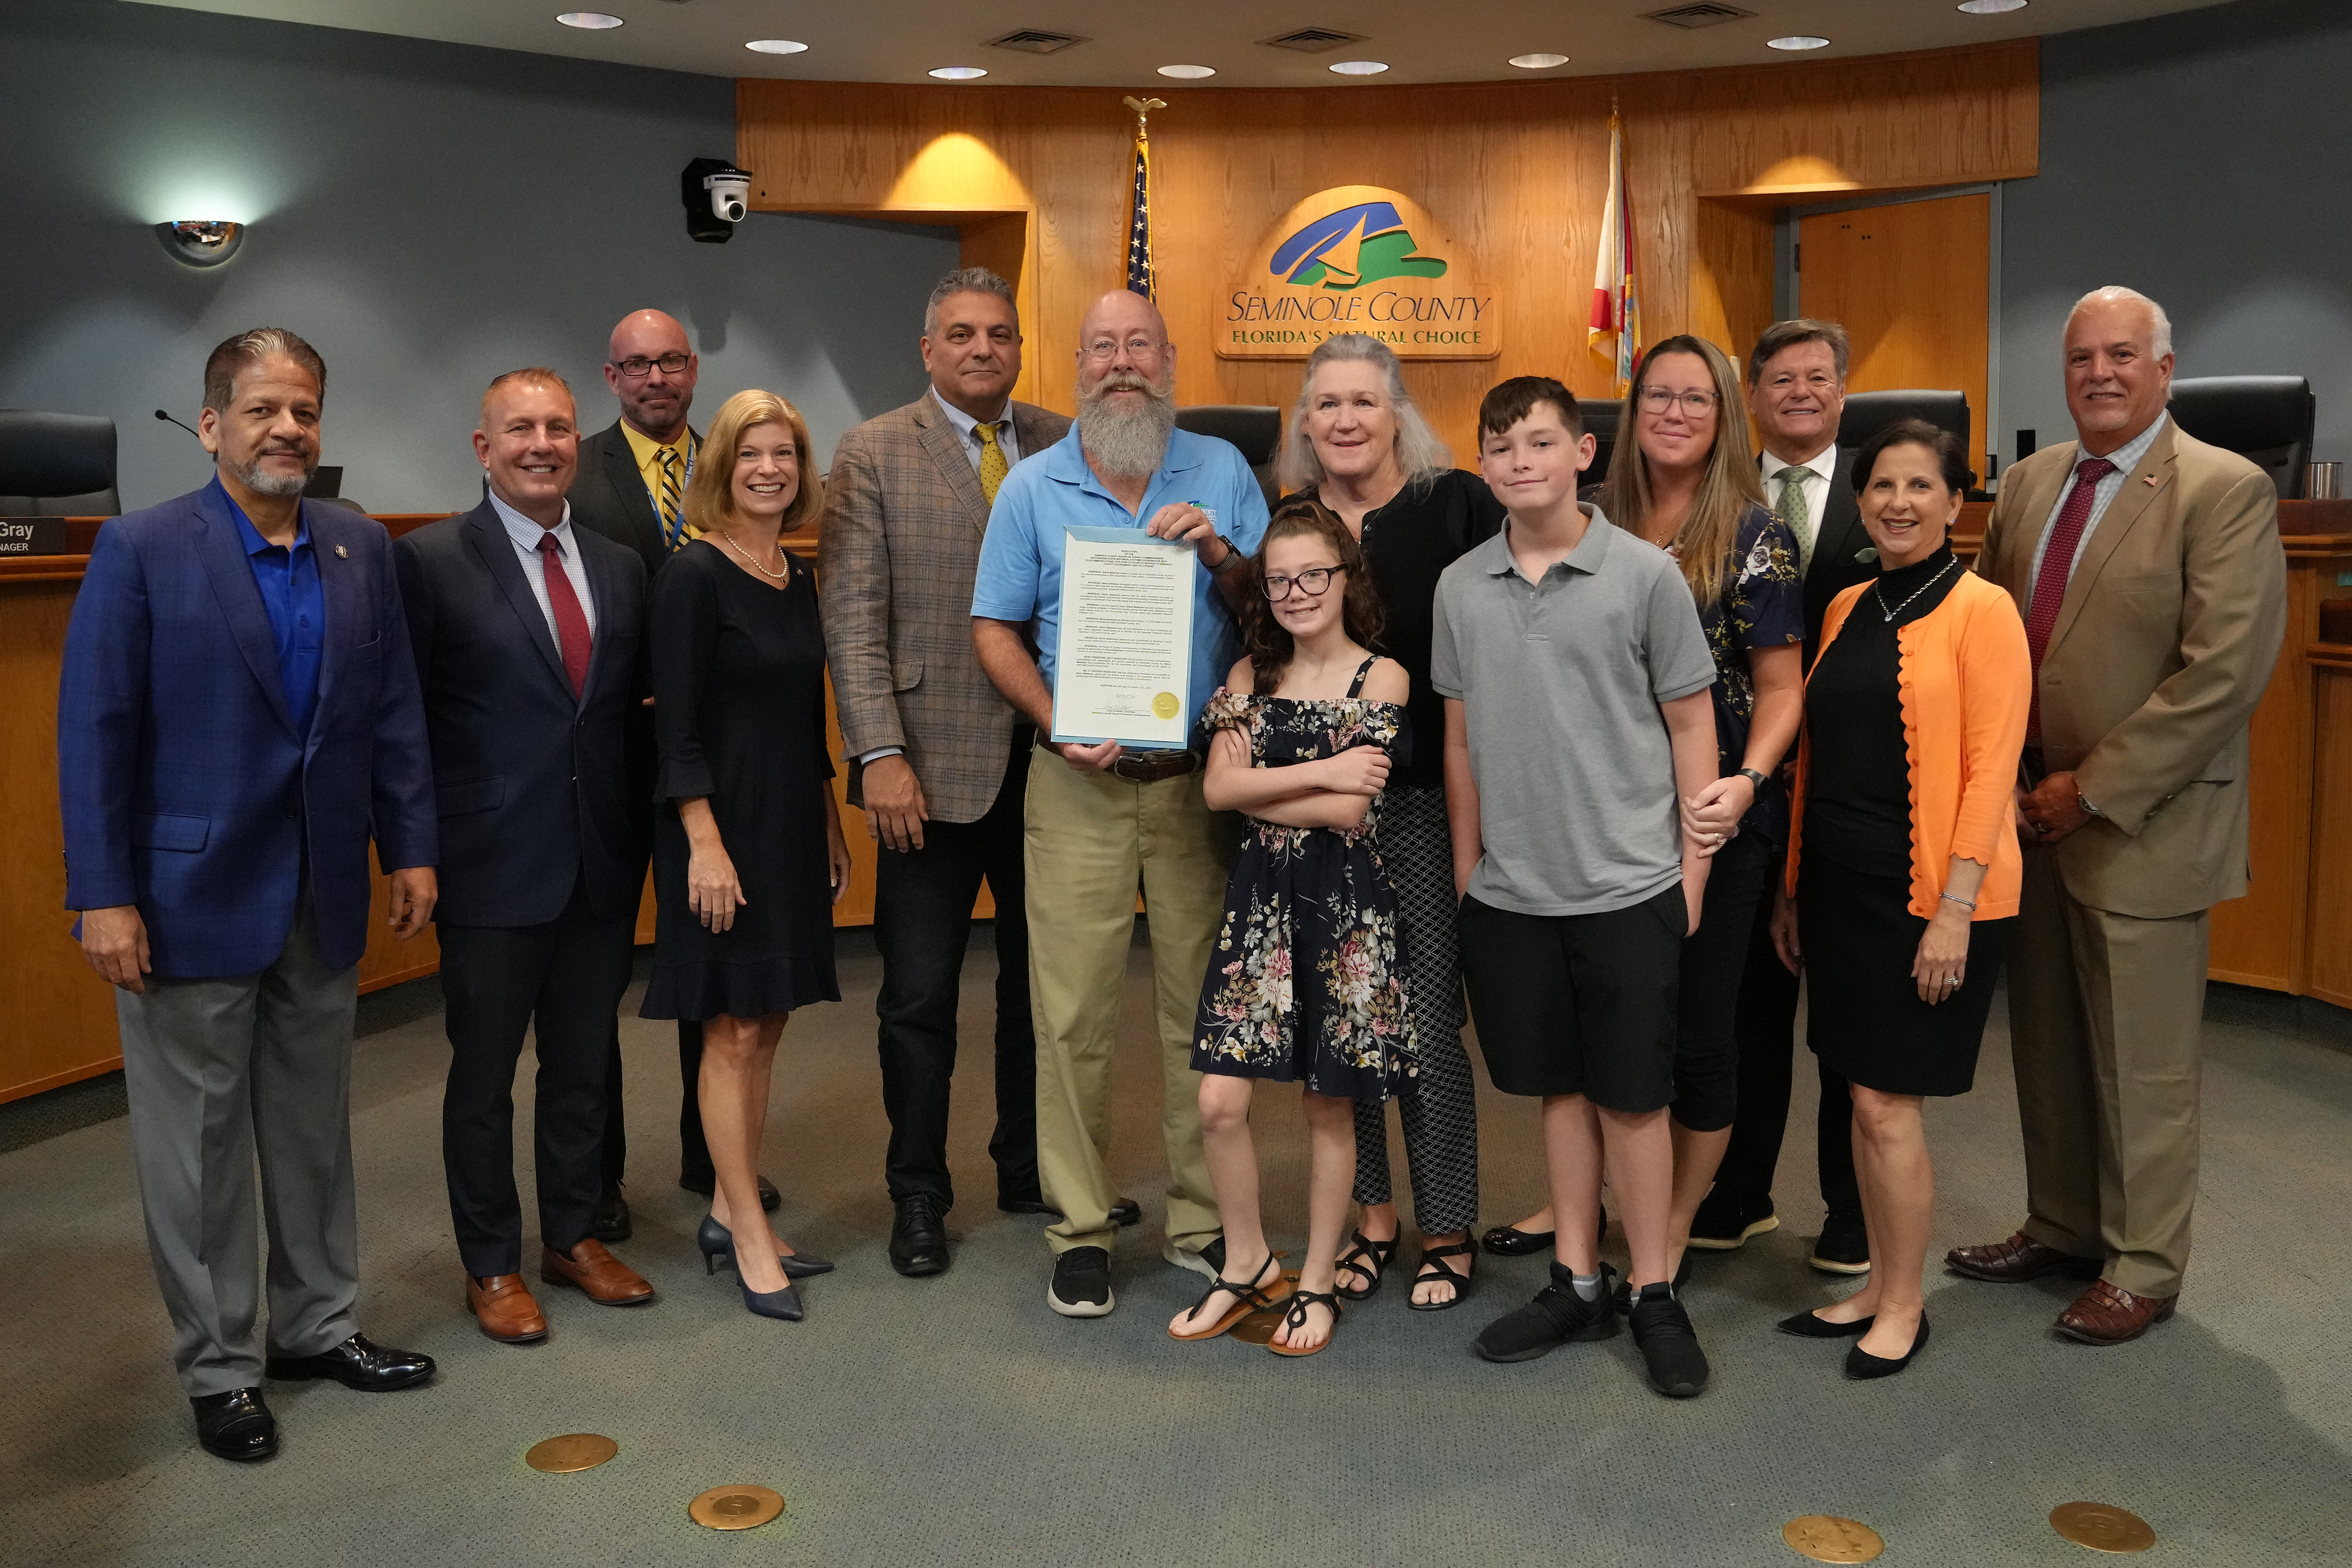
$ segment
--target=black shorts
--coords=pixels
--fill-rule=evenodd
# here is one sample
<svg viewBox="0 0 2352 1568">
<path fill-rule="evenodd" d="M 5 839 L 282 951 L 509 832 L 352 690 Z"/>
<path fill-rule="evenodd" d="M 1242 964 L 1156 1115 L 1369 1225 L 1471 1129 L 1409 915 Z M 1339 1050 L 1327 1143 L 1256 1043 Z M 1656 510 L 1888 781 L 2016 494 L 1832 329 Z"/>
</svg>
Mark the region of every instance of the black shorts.
<svg viewBox="0 0 2352 1568">
<path fill-rule="evenodd" d="M 1582 1094 L 1602 1108 L 1634 1115 L 1662 1109 L 1674 1100 L 1680 959 L 1688 914 L 1680 881 L 1629 908 L 1591 915 L 1530 916 L 1496 908 L 1465 896 L 1458 922 L 1462 970 L 1478 1043 L 1496 1089 L 1530 1097 Z"/>
</svg>

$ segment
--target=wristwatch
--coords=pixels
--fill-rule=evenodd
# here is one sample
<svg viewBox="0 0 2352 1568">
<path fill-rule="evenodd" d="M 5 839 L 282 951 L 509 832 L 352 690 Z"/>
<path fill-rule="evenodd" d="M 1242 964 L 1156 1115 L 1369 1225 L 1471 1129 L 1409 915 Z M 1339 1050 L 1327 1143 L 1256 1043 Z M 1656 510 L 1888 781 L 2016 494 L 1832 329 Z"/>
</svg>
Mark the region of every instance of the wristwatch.
<svg viewBox="0 0 2352 1568">
<path fill-rule="evenodd" d="M 2077 795 L 2078 805 L 2089 816 L 2104 818 L 2105 815 L 2092 800 L 2078 790 Z"/>
<path fill-rule="evenodd" d="M 1744 766 L 1737 771 L 1737 776 L 1743 776 L 1750 780 L 1757 791 L 1760 793 L 1767 787 L 1769 781 L 1767 775 L 1757 770 Z"/>
<path fill-rule="evenodd" d="M 1230 539 L 1221 533 L 1215 536 L 1228 552 L 1220 563 L 1210 569 L 1213 575 L 1220 575 L 1244 563 L 1248 558 Z"/>
</svg>

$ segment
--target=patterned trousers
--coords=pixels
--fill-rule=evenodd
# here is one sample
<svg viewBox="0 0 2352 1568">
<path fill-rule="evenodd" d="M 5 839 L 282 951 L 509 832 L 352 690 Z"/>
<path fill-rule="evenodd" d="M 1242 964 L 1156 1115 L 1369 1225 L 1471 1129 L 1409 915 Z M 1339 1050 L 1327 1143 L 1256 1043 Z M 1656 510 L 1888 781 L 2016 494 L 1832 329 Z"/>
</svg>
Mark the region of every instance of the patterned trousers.
<svg viewBox="0 0 2352 1568">
<path fill-rule="evenodd" d="M 1419 1049 L 1417 1076 L 1406 1081 L 1398 1101 L 1413 1190 L 1415 1225 L 1425 1234 L 1444 1234 L 1470 1229 L 1476 1216 L 1478 1194 L 1475 1086 L 1461 1035 L 1466 1020 L 1456 946 L 1456 910 L 1448 817 L 1442 788 L 1391 786 L 1381 799 L 1374 845 L 1396 893 L 1409 970 L 1410 1002 Z M 1353 1196 L 1361 1205 L 1385 1204 L 1391 1199 L 1385 1106 L 1360 1101 L 1356 1104 L 1357 1173 Z"/>
</svg>

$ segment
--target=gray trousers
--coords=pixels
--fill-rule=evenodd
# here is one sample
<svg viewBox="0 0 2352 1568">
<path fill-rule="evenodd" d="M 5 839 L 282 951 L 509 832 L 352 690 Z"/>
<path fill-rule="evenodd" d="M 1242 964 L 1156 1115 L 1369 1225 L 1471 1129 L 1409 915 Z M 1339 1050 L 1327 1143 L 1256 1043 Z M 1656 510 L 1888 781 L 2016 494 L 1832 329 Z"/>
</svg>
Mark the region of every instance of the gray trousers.
<svg viewBox="0 0 2352 1568">
<path fill-rule="evenodd" d="M 133 1151 L 152 1262 L 174 1331 L 174 1365 L 191 1398 L 261 1384 L 264 1357 L 257 1325 L 261 1261 L 256 1211 L 257 1155 L 260 1205 L 268 1234 L 268 1353 L 300 1356 L 324 1352 L 358 1331 L 352 1313 L 357 1288 L 355 1198 L 349 1121 L 349 1078 L 357 992 L 356 965 L 331 971 L 322 960 L 307 887 L 284 952 L 259 974 L 194 981 L 148 977 L 144 994 L 116 993 Z"/>
</svg>

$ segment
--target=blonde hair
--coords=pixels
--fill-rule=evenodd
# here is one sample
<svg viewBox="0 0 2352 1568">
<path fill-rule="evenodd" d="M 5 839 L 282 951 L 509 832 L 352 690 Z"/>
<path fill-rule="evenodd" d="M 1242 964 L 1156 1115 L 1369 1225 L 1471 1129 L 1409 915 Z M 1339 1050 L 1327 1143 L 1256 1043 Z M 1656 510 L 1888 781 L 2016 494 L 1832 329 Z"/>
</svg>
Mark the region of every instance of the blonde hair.
<svg viewBox="0 0 2352 1568">
<path fill-rule="evenodd" d="M 798 410 L 783 398 L 763 390 L 751 389 L 735 394 L 721 405 L 700 447 L 683 500 L 685 521 L 698 536 L 723 527 L 734 518 L 732 486 L 737 450 L 746 432 L 759 425 L 783 423 L 793 434 L 800 478 L 797 492 L 782 516 L 782 529 L 793 531 L 817 514 L 822 505 L 823 484 L 815 467 L 805 423 Z"/>
<path fill-rule="evenodd" d="M 1717 396 L 1717 431 L 1699 488 L 1673 541 L 1682 573 L 1702 611 L 1715 605 L 1722 595 L 1741 519 L 1749 507 L 1766 504 L 1758 465 L 1751 450 L 1738 374 L 1720 348 L 1699 337 L 1677 334 L 1653 345 L 1643 357 L 1627 402 L 1617 450 L 1603 489 L 1602 506 L 1612 522 L 1639 534 L 1652 507 L 1646 461 L 1639 447 L 1637 421 L 1643 371 L 1661 354 L 1684 353 L 1697 356 L 1706 367 Z"/>
<path fill-rule="evenodd" d="M 1324 340 L 1308 357 L 1277 464 L 1276 480 L 1286 493 L 1306 491 L 1320 484 L 1326 476 L 1304 425 L 1318 373 L 1333 363 L 1362 363 L 1376 366 L 1381 374 L 1385 395 L 1396 423 L 1395 458 L 1407 482 L 1425 482 L 1453 466 L 1453 454 L 1424 416 L 1405 386 L 1399 361 L 1391 348 L 1365 333 L 1339 333 Z"/>
</svg>

